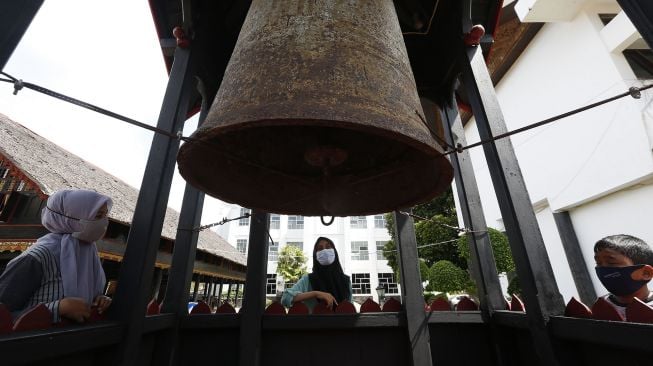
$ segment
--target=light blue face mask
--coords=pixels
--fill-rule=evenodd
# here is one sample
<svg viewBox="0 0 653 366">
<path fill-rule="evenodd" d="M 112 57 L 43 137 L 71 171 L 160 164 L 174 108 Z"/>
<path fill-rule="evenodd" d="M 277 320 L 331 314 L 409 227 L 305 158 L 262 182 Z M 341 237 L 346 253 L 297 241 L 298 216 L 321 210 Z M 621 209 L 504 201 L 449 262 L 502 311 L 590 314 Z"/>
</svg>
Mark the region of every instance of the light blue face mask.
<svg viewBox="0 0 653 366">
<path fill-rule="evenodd" d="M 321 265 L 325 266 L 330 265 L 334 262 L 335 258 L 335 250 L 333 249 L 324 249 L 322 250 L 317 252 L 316 254 L 317 260 Z"/>
<path fill-rule="evenodd" d="M 82 241 L 90 243 L 94 242 L 103 238 L 108 226 L 108 219 L 109 218 L 105 217 L 100 219 L 94 220 L 89 220 L 79 219 L 82 226 L 82 231 L 72 233 L 72 236 Z"/>
</svg>

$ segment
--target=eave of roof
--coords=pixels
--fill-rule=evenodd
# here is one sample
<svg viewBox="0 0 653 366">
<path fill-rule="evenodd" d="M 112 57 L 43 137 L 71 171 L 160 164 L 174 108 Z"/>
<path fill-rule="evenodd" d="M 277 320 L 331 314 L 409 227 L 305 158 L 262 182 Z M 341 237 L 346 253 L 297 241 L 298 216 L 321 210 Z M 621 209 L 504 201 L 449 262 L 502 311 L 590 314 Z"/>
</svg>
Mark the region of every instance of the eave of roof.
<svg viewBox="0 0 653 366">
<path fill-rule="evenodd" d="M 68 189 L 73 188 L 93 190 L 109 196 L 114 200 L 114 205 L 109 215 L 109 219 L 126 225 L 130 225 L 138 197 L 138 190 L 103 170 L 89 163 L 21 125 L 0 114 L 0 153 L 22 172 L 47 196 L 61 189 Z M 209 230 L 200 232 L 198 242 L 198 249 L 241 265 L 246 265 L 246 258 L 216 233 Z M 166 212 L 161 237 L 174 241 L 176 236 L 179 213 L 169 208 Z"/>
</svg>

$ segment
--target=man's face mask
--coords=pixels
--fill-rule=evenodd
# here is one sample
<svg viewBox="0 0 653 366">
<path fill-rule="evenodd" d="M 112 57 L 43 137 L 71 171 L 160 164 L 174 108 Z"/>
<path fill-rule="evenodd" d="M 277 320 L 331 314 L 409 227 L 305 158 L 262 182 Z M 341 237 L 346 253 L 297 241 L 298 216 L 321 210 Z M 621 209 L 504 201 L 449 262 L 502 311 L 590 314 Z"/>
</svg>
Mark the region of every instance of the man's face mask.
<svg viewBox="0 0 653 366">
<path fill-rule="evenodd" d="M 641 264 L 637 265 L 622 267 L 595 267 L 596 272 L 599 279 L 605 288 L 611 293 L 618 296 L 626 296 L 634 293 L 649 282 L 649 280 L 634 280 L 631 276 L 633 272 L 645 266 Z"/>
<path fill-rule="evenodd" d="M 316 253 L 317 260 L 320 264 L 325 266 L 333 263 L 335 259 L 335 250 L 333 249 L 325 249 L 321 250 Z"/>
<path fill-rule="evenodd" d="M 108 219 L 109 218 L 105 217 L 100 219 L 94 220 L 89 220 L 79 219 L 80 223 L 82 226 L 82 230 L 78 232 L 73 232 L 71 235 L 79 240 L 91 243 L 96 241 L 102 238 L 107 230 L 108 224 Z"/>
</svg>

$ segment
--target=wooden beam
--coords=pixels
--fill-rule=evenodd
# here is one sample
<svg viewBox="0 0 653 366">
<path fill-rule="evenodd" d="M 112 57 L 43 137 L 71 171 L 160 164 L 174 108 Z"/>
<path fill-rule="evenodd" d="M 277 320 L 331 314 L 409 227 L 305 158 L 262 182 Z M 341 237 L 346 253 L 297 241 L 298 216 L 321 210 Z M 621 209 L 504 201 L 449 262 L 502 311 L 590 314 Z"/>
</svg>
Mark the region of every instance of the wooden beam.
<svg viewBox="0 0 653 366">
<path fill-rule="evenodd" d="M 239 366 L 256 366 L 260 365 L 261 341 L 261 322 L 263 313 L 265 309 L 265 297 L 268 250 L 269 214 L 257 210 L 253 210 L 250 222 L 249 244 L 246 285 L 242 309 L 240 313 L 241 318 L 240 339 L 240 347 Z M 231 283 L 228 288 L 231 289 Z"/>
<path fill-rule="evenodd" d="M 546 327 L 546 322 L 549 316 L 562 314 L 564 310 L 564 302 L 558 290 L 555 278 L 516 156 L 510 138 L 506 138 L 482 144 L 509 241 L 526 306 L 536 350 L 544 365 L 559 365 Z M 490 140 L 495 136 L 508 131 L 481 51 L 478 47 L 468 47 L 464 52 L 464 58 L 461 66 L 464 82 L 473 111 L 481 140 Z"/>
<path fill-rule="evenodd" d="M 394 217 L 396 228 L 396 233 L 400 270 L 401 287 L 404 311 L 405 309 L 408 328 L 408 336 L 410 341 L 412 354 L 412 365 L 432 365 L 430 342 L 430 337 L 428 327 L 424 326 L 427 322 L 427 315 L 424 309 L 425 303 L 423 295 L 422 281 L 420 275 L 417 247 L 413 219 L 395 210 Z"/>
</svg>

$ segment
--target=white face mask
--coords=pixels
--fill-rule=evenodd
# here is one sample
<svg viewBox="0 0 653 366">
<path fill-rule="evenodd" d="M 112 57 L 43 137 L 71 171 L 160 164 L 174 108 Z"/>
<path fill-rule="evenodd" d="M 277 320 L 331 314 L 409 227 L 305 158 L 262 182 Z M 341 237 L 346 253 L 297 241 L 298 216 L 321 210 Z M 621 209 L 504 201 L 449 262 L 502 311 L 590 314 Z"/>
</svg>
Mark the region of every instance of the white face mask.
<svg viewBox="0 0 653 366">
<path fill-rule="evenodd" d="M 335 259 L 335 250 L 333 249 L 325 249 L 321 250 L 316 253 L 317 260 L 320 264 L 325 266 L 333 263 Z"/>
<path fill-rule="evenodd" d="M 97 220 L 88 220 L 80 219 L 80 223 L 82 226 L 82 231 L 78 232 L 73 232 L 72 236 L 82 241 L 90 243 L 94 242 L 102 238 L 107 230 L 108 224 L 108 219 L 109 218 L 105 217 Z"/>
</svg>

